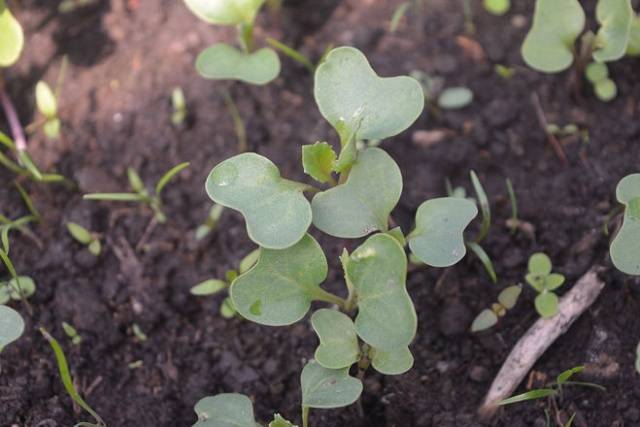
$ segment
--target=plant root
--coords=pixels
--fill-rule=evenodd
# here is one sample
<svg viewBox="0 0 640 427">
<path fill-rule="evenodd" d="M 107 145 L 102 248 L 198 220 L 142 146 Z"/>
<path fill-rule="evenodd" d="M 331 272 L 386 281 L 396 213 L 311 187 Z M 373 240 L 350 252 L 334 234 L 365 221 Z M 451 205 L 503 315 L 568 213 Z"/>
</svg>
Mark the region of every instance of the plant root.
<svg viewBox="0 0 640 427">
<path fill-rule="evenodd" d="M 594 266 L 582 276 L 571 290 L 561 298 L 557 315 L 551 318 L 539 318 L 520 339 L 514 347 L 502 366 L 478 411 L 481 420 L 490 420 L 495 414 L 499 407 L 499 402 L 512 395 L 515 390 L 539 358 L 555 341 L 559 337 L 566 332 L 576 319 L 595 302 L 605 284 L 597 277 L 602 267 Z"/>
</svg>

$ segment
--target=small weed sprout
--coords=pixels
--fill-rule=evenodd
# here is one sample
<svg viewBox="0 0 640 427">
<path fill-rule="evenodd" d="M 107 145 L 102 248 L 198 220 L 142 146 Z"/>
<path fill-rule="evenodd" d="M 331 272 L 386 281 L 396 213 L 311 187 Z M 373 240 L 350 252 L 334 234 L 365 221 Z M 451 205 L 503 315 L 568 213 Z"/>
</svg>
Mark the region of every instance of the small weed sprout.
<svg viewBox="0 0 640 427">
<path fill-rule="evenodd" d="M 185 96 L 183 90 L 179 87 L 175 87 L 171 94 L 171 98 L 172 112 L 171 121 L 174 126 L 179 127 L 183 126 L 188 115 Z"/>
<path fill-rule="evenodd" d="M 159 223 L 165 223 L 167 218 L 162 209 L 162 204 L 161 193 L 171 179 L 184 169 L 190 165 L 187 161 L 174 167 L 165 173 L 159 180 L 154 188 L 153 192 L 149 192 L 136 171 L 132 168 L 128 168 L 128 177 L 131 188 L 134 192 L 126 193 L 97 193 L 87 194 L 82 197 L 86 200 L 113 201 L 132 202 L 143 203 L 150 207 L 154 213 L 154 219 Z"/>
<path fill-rule="evenodd" d="M 616 195 L 618 202 L 624 205 L 624 214 L 622 226 L 611 243 L 610 252 L 611 259 L 615 267 L 622 272 L 631 275 L 640 275 L 640 249 L 639 245 L 640 239 L 640 174 L 637 173 L 626 176 L 617 184 Z"/>
<path fill-rule="evenodd" d="M 511 6 L 511 0 L 483 0 L 483 5 L 485 9 L 488 12 L 494 15 L 501 16 L 507 13 Z"/>
<path fill-rule="evenodd" d="M 101 252 L 101 243 L 98 236 L 79 224 L 72 222 L 68 222 L 66 225 L 69 232 L 73 238 L 81 244 L 87 247 L 90 253 L 96 256 L 99 256 Z"/>
<path fill-rule="evenodd" d="M 498 320 L 506 315 L 507 311 L 513 308 L 516 304 L 522 290 L 521 285 L 512 285 L 502 290 L 498 296 L 498 301 L 492 305 L 490 309 L 485 309 L 478 314 L 472 323 L 471 328 L 471 332 L 479 332 L 490 328 L 497 324 Z"/>
<path fill-rule="evenodd" d="M 614 81 L 609 78 L 609 73 L 607 65 L 605 63 L 591 62 L 585 69 L 585 76 L 592 85 L 596 95 L 601 101 L 606 102 L 610 101 L 615 98 L 617 91 L 617 87 Z"/>
<path fill-rule="evenodd" d="M 44 117 L 43 130 L 46 136 L 51 139 L 59 139 L 60 135 L 61 122 L 58 116 L 58 106 L 57 97 L 46 82 L 41 80 L 37 83 L 35 92 L 36 96 L 36 105 L 38 110 Z"/>
<path fill-rule="evenodd" d="M 431 76 L 421 71 L 417 70 L 411 73 L 411 76 L 417 80 L 421 84 L 427 105 L 433 109 L 461 109 L 471 104 L 473 100 L 473 92 L 466 87 L 462 86 L 444 88 L 444 78 L 437 76 Z"/>
<path fill-rule="evenodd" d="M 71 340 L 72 344 L 77 346 L 81 344 L 82 340 L 81 336 L 80 336 L 75 328 L 70 324 L 66 322 L 62 322 L 62 327 L 65 333 L 70 340 Z"/>
<path fill-rule="evenodd" d="M 5 0 L 0 0 L 0 32 L 3 36 L 0 42 L 0 67 L 8 67 L 14 64 L 18 59 L 22 51 L 24 44 L 24 34 L 21 26 L 12 14 L 6 5 Z"/>
<path fill-rule="evenodd" d="M 200 225 L 198 227 L 195 232 L 195 237 L 198 241 L 202 240 L 216 229 L 217 226 L 224 210 L 224 206 L 220 205 L 214 203 L 210 210 L 206 220 Z"/>
<path fill-rule="evenodd" d="M 524 279 L 539 293 L 535 299 L 535 307 L 540 316 L 547 318 L 555 316 L 558 311 L 558 297 L 553 291 L 559 288 L 564 283 L 565 278 L 562 274 L 556 273 L 552 273 L 552 265 L 551 261 L 547 255 L 543 253 L 535 253 L 530 258 L 528 264 L 528 272 Z"/>
<path fill-rule="evenodd" d="M 145 342 L 148 338 L 146 334 L 145 334 L 137 323 L 134 323 L 131 328 L 131 330 L 134 335 L 139 342 Z"/>
</svg>

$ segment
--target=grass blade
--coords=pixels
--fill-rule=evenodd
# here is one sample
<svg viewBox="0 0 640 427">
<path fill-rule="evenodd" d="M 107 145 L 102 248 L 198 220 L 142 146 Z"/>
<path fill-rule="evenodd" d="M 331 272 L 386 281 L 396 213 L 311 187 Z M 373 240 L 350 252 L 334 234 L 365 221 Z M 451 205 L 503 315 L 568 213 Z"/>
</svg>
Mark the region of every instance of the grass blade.
<svg viewBox="0 0 640 427">
<path fill-rule="evenodd" d="M 497 285 L 497 275 L 494 268 L 491 260 L 488 255 L 480 245 L 474 242 L 466 242 L 467 246 L 480 260 L 493 283 Z"/>
<path fill-rule="evenodd" d="M 510 397 L 499 402 L 498 405 L 506 405 L 526 401 L 539 399 L 550 396 L 554 395 L 558 392 L 553 389 L 536 389 L 525 393 Z"/>
<path fill-rule="evenodd" d="M 289 57 L 302 65 L 312 74 L 315 72 L 315 67 L 311 61 L 304 55 L 298 51 L 273 38 L 269 37 L 266 40 L 269 45 L 275 49 L 281 51 L 285 55 Z"/>
<path fill-rule="evenodd" d="M 160 195 L 162 191 L 169 181 L 182 170 L 189 166 L 190 162 L 184 162 L 172 168 L 161 177 L 157 184 L 155 189 L 156 195 Z"/>
<path fill-rule="evenodd" d="M 83 200 L 90 200 L 113 201 L 143 201 L 146 199 L 144 197 L 138 194 L 134 193 L 92 193 L 83 195 Z"/>
<path fill-rule="evenodd" d="M 480 243 L 488 234 L 489 229 L 491 222 L 491 214 L 489 202 L 485 191 L 476 173 L 472 170 L 470 173 L 472 182 L 478 201 L 482 215 L 482 222 L 480 231 L 478 235 L 475 240 L 476 243 Z"/>
</svg>

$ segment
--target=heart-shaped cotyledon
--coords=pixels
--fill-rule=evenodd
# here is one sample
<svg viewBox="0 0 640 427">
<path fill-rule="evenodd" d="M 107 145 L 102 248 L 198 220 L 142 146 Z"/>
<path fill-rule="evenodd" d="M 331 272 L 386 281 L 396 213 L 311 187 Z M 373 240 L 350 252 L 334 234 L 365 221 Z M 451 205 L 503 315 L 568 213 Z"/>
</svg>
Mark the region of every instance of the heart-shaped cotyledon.
<svg viewBox="0 0 640 427">
<path fill-rule="evenodd" d="M 213 168 L 206 181 L 206 190 L 211 199 L 215 202 L 241 212 L 244 216 L 249 237 L 261 247 L 272 249 L 283 249 L 293 245 L 302 239 L 311 223 L 312 215 L 310 204 L 303 194 L 305 185 L 282 178 L 278 169 L 269 159 L 254 153 L 243 153 L 228 159 Z"/>
<path fill-rule="evenodd" d="M 611 245 L 610 250 L 611 259 L 616 268 L 627 274 L 634 275 L 640 275 L 640 173 L 635 173 L 627 176 L 622 179 L 617 186 L 616 195 L 618 201 L 625 205 L 623 224 Z"/>
<path fill-rule="evenodd" d="M 256 85 L 262 85 L 270 82 L 276 78 L 280 72 L 280 61 L 278 56 L 274 50 L 269 48 L 262 48 L 254 52 L 246 53 L 224 43 L 219 43 L 207 48 L 201 52 L 196 61 L 196 69 L 203 77 L 211 79 L 228 79 L 237 80 Z"/>
</svg>

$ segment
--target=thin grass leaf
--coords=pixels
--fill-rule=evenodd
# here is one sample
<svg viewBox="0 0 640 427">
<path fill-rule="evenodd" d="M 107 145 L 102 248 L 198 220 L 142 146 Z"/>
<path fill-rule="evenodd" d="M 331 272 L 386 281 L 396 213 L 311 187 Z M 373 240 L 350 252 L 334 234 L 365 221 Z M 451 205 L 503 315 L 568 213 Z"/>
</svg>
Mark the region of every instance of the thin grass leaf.
<svg viewBox="0 0 640 427">
<path fill-rule="evenodd" d="M 41 215 L 35 207 L 31 198 L 20 183 L 16 181 L 14 183 L 24 202 L 26 206 L 29 211 L 38 222 L 41 220 Z"/>
<path fill-rule="evenodd" d="M 394 10 L 390 23 L 389 31 L 392 33 L 395 33 L 398 27 L 401 20 L 405 15 L 407 11 L 411 4 L 411 3 L 407 1 L 401 4 Z"/>
<path fill-rule="evenodd" d="M 22 175 L 26 175 L 29 173 L 2 153 L 0 153 L 0 164 L 4 165 L 6 168 L 17 174 Z"/>
<path fill-rule="evenodd" d="M 285 55 L 289 57 L 304 66 L 312 75 L 315 71 L 315 67 L 311 61 L 304 55 L 295 49 L 292 48 L 275 39 L 269 37 L 265 40 L 270 46 L 280 51 Z"/>
<path fill-rule="evenodd" d="M 17 273 L 15 268 L 13 264 L 8 255 L 8 253 L 1 249 L 0 250 L 0 258 L 9 272 L 12 277 L 12 278 L 17 279 Z"/>
<path fill-rule="evenodd" d="M 41 180 L 43 177 L 41 172 L 36 166 L 30 156 L 25 151 L 21 151 L 18 156 L 19 161 L 23 164 L 26 169 L 31 173 L 36 180 Z"/>
<path fill-rule="evenodd" d="M 578 366 L 573 368 L 572 368 L 563 372 L 558 375 L 557 379 L 557 383 L 560 385 L 564 384 L 567 381 L 574 375 L 583 371 L 585 367 L 583 366 Z"/>
<path fill-rule="evenodd" d="M 511 180 L 508 177 L 506 180 L 506 184 L 508 195 L 510 200 L 511 208 L 512 215 L 511 216 L 512 221 L 510 233 L 513 234 L 517 231 L 518 219 L 518 211 L 517 200 Z"/>
<path fill-rule="evenodd" d="M 90 200 L 113 201 L 133 201 L 138 202 L 146 200 L 144 196 L 134 193 L 92 193 L 83 195 L 83 200 Z"/>
<path fill-rule="evenodd" d="M 70 374 L 68 364 L 64 353 L 57 340 L 47 332 L 45 328 L 40 328 L 40 332 L 49 343 L 53 350 L 55 355 L 56 361 L 58 365 L 59 373 L 65 389 L 74 402 L 95 418 L 97 425 L 106 427 L 105 423 L 99 415 L 85 402 L 76 389 L 74 385 L 73 380 Z M 78 425 L 93 425 L 89 423 L 79 423 Z"/>
<path fill-rule="evenodd" d="M 538 389 L 534 390 L 505 399 L 499 402 L 498 405 L 506 405 L 521 402 L 539 399 L 543 398 L 557 394 L 557 391 L 554 389 L 550 389 L 547 388 L 543 389 Z"/>
<path fill-rule="evenodd" d="M 6 147 L 12 151 L 15 151 L 16 149 L 15 143 L 13 141 L 9 136 L 4 133 L 0 131 L 0 144 L 5 145 Z"/>
<path fill-rule="evenodd" d="M 564 427 L 571 427 L 574 419 L 576 415 L 576 413 L 574 413 L 567 422 L 567 423 L 564 424 Z"/>
<path fill-rule="evenodd" d="M 475 240 L 476 243 L 480 243 L 487 236 L 491 222 L 491 214 L 489 202 L 485 191 L 475 171 L 471 171 L 470 174 L 475 193 L 476 193 L 482 215 L 482 219 L 481 228 L 479 233 Z"/>
<path fill-rule="evenodd" d="M 491 260 L 488 255 L 480 245 L 474 242 L 467 242 L 466 244 L 469 249 L 477 256 L 483 265 L 490 278 L 494 284 L 497 284 L 497 275 L 494 268 Z"/>
<path fill-rule="evenodd" d="M 160 195 L 162 191 L 171 179 L 184 169 L 189 166 L 190 162 L 185 162 L 175 166 L 165 173 L 158 182 L 155 188 L 156 195 Z"/>
</svg>

